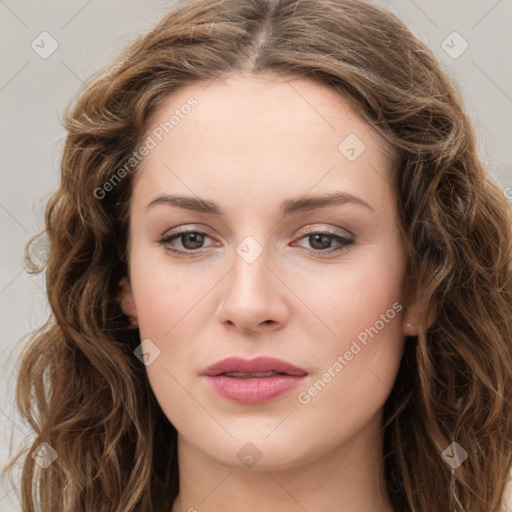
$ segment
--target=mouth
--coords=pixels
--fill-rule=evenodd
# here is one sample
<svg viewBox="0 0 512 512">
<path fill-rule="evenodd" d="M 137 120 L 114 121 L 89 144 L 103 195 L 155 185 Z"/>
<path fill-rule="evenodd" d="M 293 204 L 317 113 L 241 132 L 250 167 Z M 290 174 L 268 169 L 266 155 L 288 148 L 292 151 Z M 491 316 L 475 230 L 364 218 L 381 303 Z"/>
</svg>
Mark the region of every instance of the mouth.
<svg viewBox="0 0 512 512">
<path fill-rule="evenodd" d="M 236 357 L 232 357 L 220 361 L 210 366 L 203 371 L 202 375 L 215 377 L 221 375 L 226 375 L 234 377 L 268 377 L 272 374 L 280 374 L 296 376 L 303 376 L 307 374 L 307 371 L 283 360 L 269 357 L 258 357 L 252 360 L 246 360 Z"/>
<path fill-rule="evenodd" d="M 245 373 L 239 372 L 229 372 L 220 374 L 220 375 L 224 375 L 228 377 L 245 378 L 255 378 L 270 377 L 276 375 L 287 375 L 286 373 L 282 373 L 273 371 L 270 371 L 266 372 Z"/>
<path fill-rule="evenodd" d="M 237 403 L 251 405 L 262 404 L 278 398 L 300 385 L 301 381 L 308 375 L 307 371 L 282 360 L 266 357 L 260 357 L 249 361 L 238 358 L 231 358 L 225 359 L 205 369 L 202 373 L 212 391 L 224 398 Z"/>
</svg>

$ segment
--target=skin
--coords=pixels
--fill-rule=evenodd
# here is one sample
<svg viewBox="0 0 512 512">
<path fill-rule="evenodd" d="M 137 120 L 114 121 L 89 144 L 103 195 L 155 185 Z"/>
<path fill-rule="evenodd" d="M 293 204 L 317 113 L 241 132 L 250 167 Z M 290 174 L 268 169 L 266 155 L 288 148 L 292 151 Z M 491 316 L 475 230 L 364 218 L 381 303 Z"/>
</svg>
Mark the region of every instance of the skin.
<svg viewBox="0 0 512 512">
<path fill-rule="evenodd" d="M 136 319 L 142 340 L 149 338 L 161 352 L 146 368 L 151 387 L 165 414 L 177 429 L 181 490 L 171 512 L 324 511 L 363 512 L 392 510 L 382 490 L 383 478 L 380 429 L 382 409 L 396 376 L 406 336 L 415 335 L 416 310 L 405 298 L 405 254 L 398 229 L 395 196 L 390 184 L 393 165 L 381 136 L 350 109 L 345 99 L 334 91 L 303 78 L 237 75 L 209 84 L 194 84 L 170 95 L 152 118 L 149 133 L 193 95 L 199 103 L 145 158 L 135 180 L 130 206 L 129 275 L 120 282 L 123 311 Z M 232 355 L 248 359 L 263 355 L 280 358 L 309 372 L 301 387 L 264 405 L 240 405 L 214 394 L 200 373 L 209 365 Z M 366 201 L 372 209 L 351 201 L 285 216 L 278 209 L 284 200 L 328 193 L 336 190 L 354 195 Z M 331 367 L 364 329 L 374 325 L 397 302 L 402 309 L 337 373 Z M 161 194 L 188 195 L 215 202 L 225 216 L 196 212 L 168 204 L 147 205 Z M 348 134 L 355 134 L 366 148 L 353 162 L 338 147 Z M 264 251 L 250 264 L 235 249 L 250 235 Z M 164 245 L 158 241 L 181 226 L 207 234 L 199 243 L 186 236 Z M 304 235 L 324 230 L 346 237 L 355 237 L 355 243 L 328 254 L 340 245 L 333 236 L 321 242 Z M 305 405 L 297 399 L 322 377 L 329 367 L 335 376 Z M 236 454 L 250 442 L 261 458 L 251 468 L 243 464 Z M 170 248 L 190 251 L 191 257 L 171 254 Z"/>
</svg>

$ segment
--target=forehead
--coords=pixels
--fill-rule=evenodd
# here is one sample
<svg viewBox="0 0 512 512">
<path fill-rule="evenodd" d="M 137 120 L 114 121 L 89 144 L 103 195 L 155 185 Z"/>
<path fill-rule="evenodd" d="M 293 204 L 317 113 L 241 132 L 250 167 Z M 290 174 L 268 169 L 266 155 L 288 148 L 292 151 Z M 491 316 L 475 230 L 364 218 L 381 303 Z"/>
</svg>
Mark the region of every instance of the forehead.
<svg viewBox="0 0 512 512">
<path fill-rule="evenodd" d="M 390 149 L 376 131 L 355 113 L 342 95 L 333 90 L 305 78 L 264 75 L 260 76 L 233 76 L 209 83 L 196 83 L 171 93 L 151 117 L 145 137 L 153 140 L 152 148 L 142 162 L 136 178 L 136 190 L 146 195 L 177 187 L 183 192 L 211 195 L 216 190 L 227 190 L 258 199 L 263 192 L 265 197 L 303 194 L 312 188 L 320 192 L 344 185 L 356 192 L 377 196 L 389 187 L 390 172 L 393 164 Z"/>
</svg>

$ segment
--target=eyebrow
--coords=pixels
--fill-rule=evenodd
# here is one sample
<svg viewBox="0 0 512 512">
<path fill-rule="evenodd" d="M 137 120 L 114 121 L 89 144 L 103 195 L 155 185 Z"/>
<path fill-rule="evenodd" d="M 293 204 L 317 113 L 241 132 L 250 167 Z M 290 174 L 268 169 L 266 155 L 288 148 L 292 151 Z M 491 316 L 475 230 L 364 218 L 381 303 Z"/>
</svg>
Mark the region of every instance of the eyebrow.
<svg viewBox="0 0 512 512">
<path fill-rule="evenodd" d="M 321 195 L 307 196 L 295 199 L 288 199 L 282 202 L 280 209 L 283 216 L 287 216 L 302 212 L 314 210 L 334 205 L 353 204 L 360 205 L 374 212 L 374 208 L 367 202 L 361 198 L 345 192 L 339 191 Z M 223 217 L 224 213 L 214 202 L 196 197 L 190 196 L 184 196 L 172 194 L 170 195 L 165 194 L 157 196 L 147 205 L 147 209 L 161 204 L 176 206 L 185 209 L 218 216 Z"/>
</svg>

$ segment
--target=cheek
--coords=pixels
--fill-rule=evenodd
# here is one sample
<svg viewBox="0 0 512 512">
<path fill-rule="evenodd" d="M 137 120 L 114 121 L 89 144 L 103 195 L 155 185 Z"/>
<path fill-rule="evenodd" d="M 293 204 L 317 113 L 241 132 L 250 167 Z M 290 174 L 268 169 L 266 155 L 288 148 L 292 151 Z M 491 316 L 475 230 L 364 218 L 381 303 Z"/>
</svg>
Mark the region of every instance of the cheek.
<svg viewBox="0 0 512 512">
<path fill-rule="evenodd" d="M 215 282 L 214 275 L 203 268 L 199 268 L 201 264 L 179 265 L 173 263 L 163 248 L 147 247 L 142 246 L 133 250 L 130 256 L 130 279 L 135 300 L 141 337 L 164 339 L 171 335 L 172 329 L 177 322 L 191 323 L 197 315 L 196 306 Z"/>
<path fill-rule="evenodd" d="M 187 385 L 186 380 L 195 375 L 196 366 L 204 348 L 198 342 L 205 329 L 205 321 L 212 318 L 213 312 L 208 301 L 208 293 L 219 280 L 218 272 L 195 263 L 188 265 L 177 265 L 172 263 L 163 249 L 147 248 L 141 247 L 131 253 L 130 278 L 136 305 L 140 336 L 141 340 L 149 339 L 158 347 L 159 353 L 158 358 L 146 368 L 149 380 L 157 398 L 175 403 L 180 403 L 180 411 L 190 405 L 190 398 L 179 384 Z"/>
<path fill-rule="evenodd" d="M 214 281 L 204 274 L 195 279 L 168 263 L 158 263 L 151 265 L 150 261 L 134 255 L 132 270 L 132 288 L 136 302 L 140 336 L 141 340 L 150 339 L 158 348 L 158 355 L 146 368 L 147 376 L 155 397 L 171 423 L 181 431 L 189 432 L 188 420 L 200 416 L 199 426 L 208 418 L 201 418 L 202 411 L 193 397 L 194 393 L 189 383 L 195 379 L 195 365 L 201 354 L 201 348 L 196 341 L 200 336 L 202 319 L 207 313 L 204 309 L 206 302 L 202 300 Z"/>
<path fill-rule="evenodd" d="M 294 288 L 315 313 L 322 323 L 324 338 L 332 348 L 339 349 L 362 333 L 361 338 L 364 338 L 364 332 L 378 322 L 377 327 L 382 327 L 382 315 L 384 315 L 385 328 L 379 329 L 379 335 L 386 333 L 390 338 L 399 338 L 402 331 L 401 320 L 404 308 L 405 261 L 399 246 L 382 246 L 379 251 L 369 250 L 359 254 L 339 265 L 330 265 L 316 273 L 304 273 L 296 280 Z"/>
<path fill-rule="evenodd" d="M 374 413 L 385 400 L 392 388 L 402 355 L 404 339 L 402 327 L 403 313 L 405 309 L 404 296 L 405 263 L 399 246 L 390 246 L 384 250 L 362 258 L 352 265 L 340 266 L 317 279 L 314 288 L 311 277 L 303 283 L 304 289 L 315 289 L 315 294 L 308 296 L 309 303 L 329 330 L 314 348 L 307 347 L 310 359 L 317 362 L 320 377 L 313 386 L 303 390 L 305 394 L 303 403 L 316 402 L 310 411 L 317 410 L 319 415 L 323 406 L 336 409 L 339 414 L 349 411 L 359 410 L 358 414 Z"/>
<path fill-rule="evenodd" d="M 324 313 L 323 319 L 336 334 L 324 337 L 315 347 L 305 347 L 309 360 L 314 361 L 318 371 L 297 394 L 298 409 L 297 417 L 302 419 L 302 439 L 314 439 L 321 429 L 326 451 L 331 443 L 340 442 L 353 436 L 377 414 L 384 404 L 392 389 L 401 360 L 403 349 L 402 318 L 404 309 L 402 281 L 403 273 L 400 267 L 392 269 L 371 265 L 363 270 L 348 272 L 337 281 L 331 281 L 328 296 L 322 303 Z"/>
</svg>

